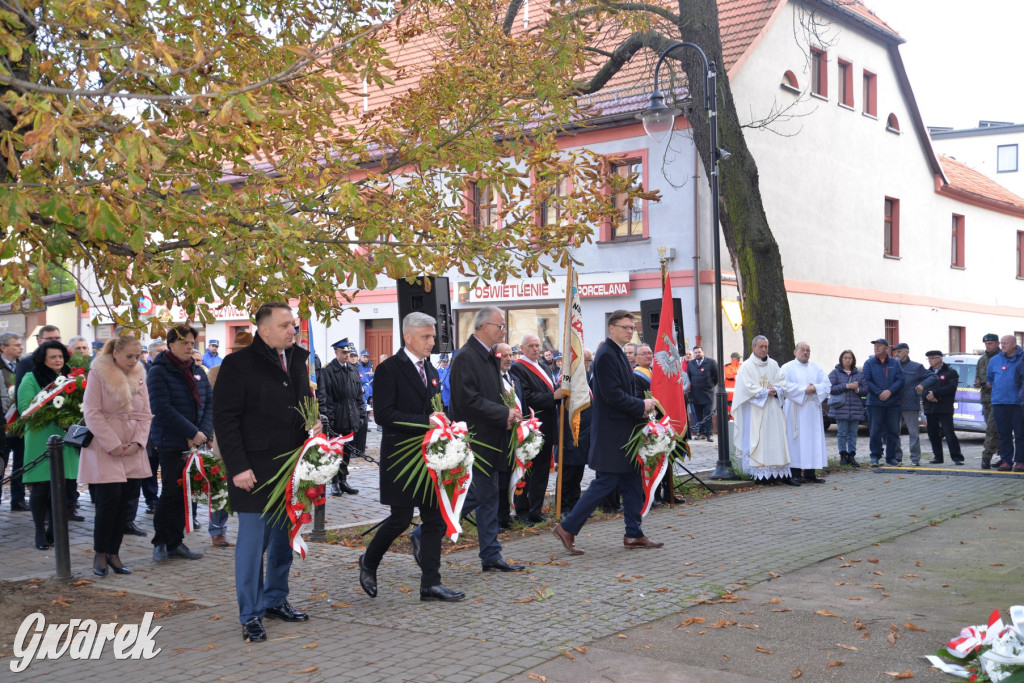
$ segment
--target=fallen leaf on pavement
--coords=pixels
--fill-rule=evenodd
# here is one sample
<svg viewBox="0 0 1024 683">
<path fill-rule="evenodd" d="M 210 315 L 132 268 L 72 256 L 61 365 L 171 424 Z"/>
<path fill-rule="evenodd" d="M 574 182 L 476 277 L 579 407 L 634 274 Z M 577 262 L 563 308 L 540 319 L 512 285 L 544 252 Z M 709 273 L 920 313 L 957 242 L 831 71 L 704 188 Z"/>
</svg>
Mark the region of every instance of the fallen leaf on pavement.
<svg viewBox="0 0 1024 683">
<path fill-rule="evenodd" d="M 921 567 L 923 566 L 921 562 L 919 560 L 915 560 L 915 564 L 917 567 Z"/>
<path fill-rule="evenodd" d="M 831 668 L 841 666 L 845 663 L 844 662 L 843 660 L 836 660 L 828 663 L 828 668 Z"/>
<path fill-rule="evenodd" d="M 864 599 L 861 597 L 848 597 L 847 600 L 854 601 L 858 601 Z"/>
<path fill-rule="evenodd" d="M 904 628 L 913 631 L 923 632 L 927 632 L 929 630 L 924 628 L 919 627 L 912 623 L 908 623 L 904 624 Z"/>
<path fill-rule="evenodd" d="M 713 624 L 708 625 L 709 628 L 726 628 L 733 625 L 737 624 L 736 620 L 732 620 L 724 618 Z"/>
<path fill-rule="evenodd" d="M 884 586 L 882 584 L 876 583 L 872 585 L 873 589 L 877 589 L 884 590 Z"/>
<path fill-rule="evenodd" d="M 884 572 L 876 571 L 871 572 L 875 575 L 880 576 L 885 576 Z"/>
<path fill-rule="evenodd" d="M 832 612 L 826 609 L 822 609 L 814 612 L 814 614 L 829 617 L 838 617 L 839 615 Z"/>
<path fill-rule="evenodd" d="M 339 608 L 347 608 L 351 606 L 349 603 L 339 602 L 335 602 L 337 603 L 331 603 L 330 607 Z"/>
<path fill-rule="evenodd" d="M 771 610 L 772 612 L 777 613 L 783 613 L 788 612 L 793 610 L 790 608 L 783 608 L 781 609 L 775 609 Z"/>
<path fill-rule="evenodd" d="M 564 650 L 560 653 L 567 657 L 570 661 L 575 662 L 575 657 L 568 650 Z"/>
<path fill-rule="evenodd" d="M 890 676 L 897 680 L 914 678 L 914 673 L 909 669 L 902 672 L 884 672 L 885 674 Z"/>
<path fill-rule="evenodd" d="M 691 617 L 684 620 L 678 624 L 675 628 L 685 627 L 694 624 L 698 624 L 706 622 L 706 618 L 700 617 Z"/>
<path fill-rule="evenodd" d="M 306 674 L 316 672 L 321 668 L 317 665 L 315 665 L 304 669 L 292 671 L 289 673 L 298 674 Z"/>
<path fill-rule="evenodd" d="M 895 646 L 897 640 L 900 634 L 894 632 L 890 632 L 887 637 L 888 642 L 892 645 Z"/>
<path fill-rule="evenodd" d="M 738 624 L 739 627 L 742 628 L 754 630 L 759 628 L 759 625 Z"/>
<path fill-rule="evenodd" d="M 899 578 L 916 578 L 920 575 L 909 573 L 905 574 L 904 574 Z"/>
<path fill-rule="evenodd" d="M 840 567 L 837 568 L 849 568 L 853 567 L 853 564 L 849 563 L 844 563 L 838 566 Z"/>
<path fill-rule="evenodd" d="M 803 673 L 801 669 L 797 668 L 795 668 L 790 678 L 792 680 L 793 680 L 801 678 Z"/>
<path fill-rule="evenodd" d="M 758 652 L 764 654 L 772 655 L 774 653 L 773 652 L 767 649 L 760 646 L 756 646 L 755 649 Z"/>
<path fill-rule="evenodd" d="M 318 645 L 318 641 L 314 641 L 314 642 L 307 645 L 301 646 L 300 650 L 301 649 L 314 649 L 319 646 Z"/>
<path fill-rule="evenodd" d="M 770 576 L 773 578 L 780 578 L 782 575 L 773 571 L 769 571 Z"/>
<path fill-rule="evenodd" d="M 629 638 L 625 635 L 621 633 L 617 634 L 617 637 L 623 639 L 627 639 Z"/>
<path fill-rule="evenodd" d="M 1002 563 L 992 563 L 988 566 L 995 567 L 1001 567 L 1005 565 Z"/>
<path fill-rule="evenodd" d="M 783 602 L 781 599 L 776 597 L 777 598 L 772 598 L 764 603 L 761 604 L 772 604 L 770 605 L 782 604 Z"/>
<path fill-rule="evenodd" d="M 836 644 L 837 647 L 852 651 L 859 651 L 859 648 L 839 643 Z"/>
<path fill-rule="evenodd" d="M 547 680 L 545 676 L 531 672 L 526 675 L 530 679 L 539 681 L 542 683 L 546 683 Z"/>
<path fill-rule="evenodd" d="M 523 604 L 532 602 L 534 599 L 533 597 L 529 597 L 524 599 L 518 600 L 516 600 L 516 603 Z"/>
<path fill-rule="evenodd" d="M 876 558 L 867 558 L 867 562 L 871 563 L 875 563 L 875 564 L 879 563 L 879 560 Z"/>
<path fill-rule="evenodd" d="M 584 654 L 588 651 L 586 646 L 575 646 L 571 649 L 577 650 L 576 651 Z"/>
</svg>

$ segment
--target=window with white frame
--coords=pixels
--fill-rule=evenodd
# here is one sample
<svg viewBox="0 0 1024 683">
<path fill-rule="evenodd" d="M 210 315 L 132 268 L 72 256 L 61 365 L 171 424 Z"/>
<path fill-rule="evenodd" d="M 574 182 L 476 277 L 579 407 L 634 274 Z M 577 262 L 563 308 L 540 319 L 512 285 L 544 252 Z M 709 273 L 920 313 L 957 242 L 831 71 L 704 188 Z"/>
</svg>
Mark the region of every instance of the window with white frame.
<svg viewBox="0 0 1024 683">
<path fill-rule="evenodd" d="M 997 173 L 1018 172 L 1018 144 L 1000 145 L 997 148 Z"/>
</svg>

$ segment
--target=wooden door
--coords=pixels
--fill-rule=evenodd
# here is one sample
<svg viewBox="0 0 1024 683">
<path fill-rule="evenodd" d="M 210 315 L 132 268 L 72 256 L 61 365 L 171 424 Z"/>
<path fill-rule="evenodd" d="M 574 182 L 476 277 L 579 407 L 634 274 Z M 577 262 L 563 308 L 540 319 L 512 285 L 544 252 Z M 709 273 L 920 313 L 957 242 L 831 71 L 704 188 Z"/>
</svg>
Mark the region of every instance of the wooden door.
<svg viewBox="0 0 1024 683">
<path fill-rule="evenodd" d="M 390 329 L 367 329 L 365 332 L 365 348 L 369 351 L 371 361 L 374 367 L 378 364 L 381 354 L 393 355 L 393 331 Z"/>
</svg>

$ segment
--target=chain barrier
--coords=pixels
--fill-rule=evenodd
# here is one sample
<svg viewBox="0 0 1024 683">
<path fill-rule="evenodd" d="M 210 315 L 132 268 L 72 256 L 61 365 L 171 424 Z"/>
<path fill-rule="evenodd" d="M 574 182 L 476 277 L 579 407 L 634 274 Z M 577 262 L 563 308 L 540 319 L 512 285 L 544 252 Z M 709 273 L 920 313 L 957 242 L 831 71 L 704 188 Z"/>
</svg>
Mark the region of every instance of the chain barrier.
<svg viewBox="0 0 1024 683">
<path fill-rule="evenodd" d="M 7 477 L 0 480 L 0 486 L 7 484 L 16 477 L 23 475 L 27 471 L 33 468 L 37 464 L 48 458 L 48 453 L 45 452 L 32 461 L 23 465 L 22 467 L 12 471 L 12 473 Z"/>
</svg>

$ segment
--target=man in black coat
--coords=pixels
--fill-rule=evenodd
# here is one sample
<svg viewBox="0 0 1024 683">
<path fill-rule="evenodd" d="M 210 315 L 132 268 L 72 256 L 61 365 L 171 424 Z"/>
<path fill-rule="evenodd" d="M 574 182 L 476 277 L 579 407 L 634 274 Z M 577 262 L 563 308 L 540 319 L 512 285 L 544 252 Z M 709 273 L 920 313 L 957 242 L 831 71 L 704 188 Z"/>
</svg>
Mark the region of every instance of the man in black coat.
<svg viewBox="0 0 1024 683">
<path fill-rule="evenodd" d="M 463 512 L 464 516 L 475 509 L 479 544 L 479 554 L 484 571 L 523 571 L 524 565 L 506 563 L 501 554 L 501 546 L 497 539 L 498 527 L 497 513 L 499 496 L 508 494 L 498 489 L 499 471 L 510 470 L 509 445 L 511 424 L 522 417 L 520 410 L 506 407 L 502 401 L 503 386 L 499 371 L 499 360 L 491 349 L 504 338 L 505 318 L 502 309 L 488 306 L 480 309 L 474 319 L 474 333 L 460 348 L 451 365 L 451 416 L 454 421 L 466 421 L 472 436 L 481 445 L 474 445 L 474 453 L 482 468 L 475 468 L 471 487 Z"/>
<path fill-rule="evenodd" d="M 654 399 L 638 399 L 634 394 L 633 373 L 622 347 L 635 333 L 635 322 L 631 313 L 620 309 L 609 314 L 608 337 L 598 350 L 593 362 L 591 445 L 588 463 L 597 475 L 575 506 L 552 531 L 571 554 L 584 554 L 575 545 L 575 538 L 595 508 L 617 486 L 622 496 L 625 521 L 624 546 L 629 549 L 662 547 L 663 543 L 653 541 L 643 534 L 641 527 L 644 496 L 639 465 L 625 447 L 638 421 L 654 409 Z"/>
<path fill-rule="evenodd" d="M 522 412 L 525 401 L 522 385 L 510 371 L 513 361 L 513 354 L 512 349 L 507 343 L 500 343 L 495 346 L 495 354 L 499 359 L 499 368 L 502 380 L 503 392 L 513 392 L 516 407 Z M 509 496 L 501 494 L 509 490 L 511 483 L 511 469 L 499 471 L 498 487 L 499 493 L 497 514 L 499 530 L 507 530 L 511 525 L 511 506 Z M 525 495 L 520 494 L 515 497 L 515 512 L 518 517 L 525 519 L 528 511 L 528 503 Z"/>
<path fill-rule="evenodd" d="M 376 421 L 383 427 L 381 442 L 379 475 L 381 504 L 391 506 L 391 514 L 381 525 L 359 560 L 361 585 L 367 596 L 376 597 L 378 588 L 376 572 L 383 557 L 395 539 L 409 527 L 415 506 L 419 508 L 422 522 L 417 558 L 421 571 L 420 601 L 458 601 L 465 597 L 464 593 L 451 590 L 442 585 L 440 573 L 441 543 L 445 526 L 434 487 L 417 492 L 397 478 L 403 467 L 397 460 L 399 445 L 410 438 L 423 435 L 433 414 L 432 397 L 440 394 L 439 375 L 428 359 L 434 345 L 436 319 L 422 312 L 411 312 L 402 321 L 404 347 L 377 366 L 373 379 L 373 391 Z"/>
<path fill-rule="evenodd" d="M 197 332 L 186 324 L 172 328 L 167 334 L 168 350 L 155 358 L 146 378 L 153 420 L 150 431 L 150 439 L 162 473 L 162 487 L 154 518 L 153 559 L 158 562 L 174 557 L 192 560 L 200 559 L 203 554 L 192 552 L 184 543 L 185 513 L 181 480 L 187 451 L 194 445 L 207 444 L 213 429 L 212 390 L 204 368 L 192 360 Z"/>
<path fill-rule="evenodd" d="M 332 345 L 336 356 L 322 371 L 318 378 L 316 394 L 320 407 L 321 414 L 328 417 L 331 430 L 338 435 L 356 434 L 361 428 L 365 429 L 367 419 L 361 379 L 357 367 L 349 362 L 350 346 L 347 338 L 339 341 Z M 342 466 L 332 483 L 332 495 L 339 496 L 343 492 L 354 496 L 358 491 L 347 484 L 348 468 L 351 455 L 346 443 Z"/>
<path fill-rule="evenodd" d="M 298 407 L 304 398 L 312 397 L 306 363 L 309 353 L 295 344 L 295 320 L 288 303 L 275 302 L 262 305 L 255 315 L 257 332 L 251 345 L 226 356 L 220 368 L 214 394 L 214 423 L 222 456 L 228 472 L 228 489 L 231 508 L 238 516 L 238 534 L 235 552 L 236 592 L 244 639 L 254 642 L 268 638 L 262 623 L 263 616 L 290 621 L 305 621 L 309 617 L 288 604 L 288 577 L 293 555 L 288 536 L 289 521 L 287 515 L 264 514 L 275 476 L 282 465 L 278 456 L 300 447 L 307 437 Z M 263 576 L 264 552 L 266 556 L 266 572 Z"/>
<path fill-rule="evenodd" d="M 944 435 L 948 444 L 951 457 L 955 465 L 964 465 L 964 460 L 953 422 L 954 405 L 959 379 L 958 372 L 949 365 L 943 362 L 943 353 L 937 350 L 927 351 L 926 356 L 930 367 L 923 381 L 915 387 L 915 391 L 924 398 L 922 402 L 927 424 L 927 432 L 932 448 L 934 457 L 929 464 L 940 464 L 944 462 L 942 439 Z"/>
<path fill-rule="evenodd" d="M 695 437 L 703 436 L 708 442 L 712 441 L 712 421 L 711 416 L 715 398 L 715 388 L 720 380 L 718 366 L 714 360 L 705 356 L 702 347 L 697 346 L 693 348 L 694 359 L 688 362 L 686 371 L 690 380 L 691 386 L 690 400 L 694 410 L 695 424 Z"/>
<path fill-rule="evenodd" d="M 527 505 L 525 521 L 532 524 L 541 524 L 547 519 L 542 513 L 557 430 L 559 400 L 565 395 L 562 389 L 557 387 L 545 368 L 541 364 L 541 342 L 536 335 L 528 334 L 523 337 L 520 347 L 523 355 L 510 369 L 522 386 L 524 401 L 522 412 L 527 415 L 531 409 L 540 421 L 544 442 L 526 476 L 525 493 Z"/>
</svg>

